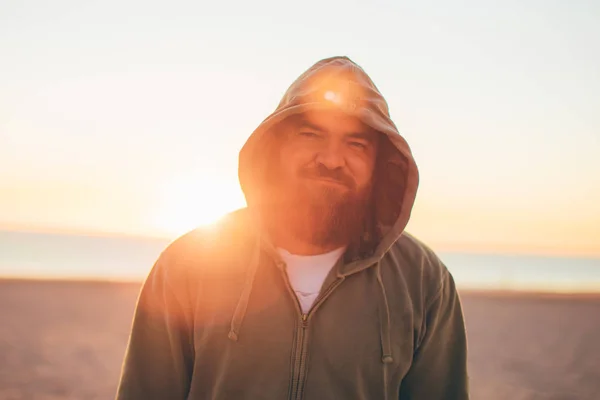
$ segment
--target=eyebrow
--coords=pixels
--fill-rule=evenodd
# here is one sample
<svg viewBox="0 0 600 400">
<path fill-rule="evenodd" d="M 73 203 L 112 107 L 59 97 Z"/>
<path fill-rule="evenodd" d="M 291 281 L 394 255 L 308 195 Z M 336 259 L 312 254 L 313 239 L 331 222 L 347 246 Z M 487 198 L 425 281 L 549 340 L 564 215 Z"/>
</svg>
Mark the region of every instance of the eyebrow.
<svg viewBox="0 0 600 400">
<path fill-rule="evenodd" d="M 363 132 L 353 132 L 346 135 L 348 137 L 356 139 L 360 139 L 365 140 L 371 142 L 375 142 L 377 136 L 376 132 L 367 127 L 368 130 Z M 326 131 L 322 128 L 303 119 L 302 118 L 299 122 L 300 129 L 308 129 L 313 130 L 321 133 Z"/>
<path fill-rule="evenodd" d="M 366 132 L 356 132 L 348 134 L 347 136 L 352 138 L 365 140 L 367 141 L 374 142 L 376 138 L 376 133 L 373 131 L 368 131 Z"/>
<path fill-rule="evenodd" d="M 313 130 L 319 132 L 324 132 L 324 129 L 307 121 L 303 119 L 299 121 L 299 128 L 302 129 L 308 129 Z"/>
</svg>

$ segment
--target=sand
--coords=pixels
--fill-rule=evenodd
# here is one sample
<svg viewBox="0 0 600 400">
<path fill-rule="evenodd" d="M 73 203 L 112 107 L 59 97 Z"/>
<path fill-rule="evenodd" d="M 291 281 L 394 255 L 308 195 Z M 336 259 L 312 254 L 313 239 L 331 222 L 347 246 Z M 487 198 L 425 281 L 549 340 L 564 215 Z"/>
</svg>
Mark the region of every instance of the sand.
<svg viewBox="0 0 600 400">
<path fill-rule="evenodd" d="M 0 400 L 112 399 L 115 392 L 139 284 L 84 282 L 53 282 L 2 280 L 0 286 Z M 461 292 L 469 337 L 469 367 L 471 379 L 471 398 L 476 399 L 494 400 L 553 399 L 600 399 L 600 295 L 578 296 Z"/>
</svg>

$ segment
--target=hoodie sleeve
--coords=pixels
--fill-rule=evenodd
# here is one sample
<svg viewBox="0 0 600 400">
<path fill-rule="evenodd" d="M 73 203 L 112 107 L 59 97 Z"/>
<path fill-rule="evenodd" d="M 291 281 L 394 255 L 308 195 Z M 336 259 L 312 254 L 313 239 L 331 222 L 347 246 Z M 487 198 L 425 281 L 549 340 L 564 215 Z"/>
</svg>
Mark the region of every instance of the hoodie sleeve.
<svg viewBox="0 0 600 400">
<path fill-rule="evenodd" d="M 465 400 L 469 399 L 468 388 L 467 361 L 467 341 L 461 305 L 454 281 L 450 274 L 444 266 L 443 273 L 442 286 L 434 297 L 428 303 L 426 310 L 422 339 L 414 355 L 412 364 L 401 385 L 399 400 Z"/>
<path fill-rule="evenodd" d="M 192 339 L 191 307 L 183 284 L 175 284 L 174 281 L 184 282 L 183 277 L 173 276 L 176 271 L 170 271 L 163 254 L 153 267 L 142 287 L 134 315 L 131 333 L 124 360 L 116 397 L 117 400 L 186 399 L 189 389 L 194 359 Z"/>
</svg>

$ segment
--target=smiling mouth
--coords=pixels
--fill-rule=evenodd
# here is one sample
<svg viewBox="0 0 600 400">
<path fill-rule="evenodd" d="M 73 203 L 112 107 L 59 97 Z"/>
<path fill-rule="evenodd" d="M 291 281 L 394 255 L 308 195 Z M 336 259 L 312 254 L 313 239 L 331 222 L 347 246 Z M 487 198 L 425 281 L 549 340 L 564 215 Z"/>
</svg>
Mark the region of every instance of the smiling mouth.
<svg viewBox="0 0 600 400">
<path fill-rule="evenodd" d="M 342 182 L 341 181 L 329 178 L 319 177 L 311 177 L 307 179 L 319 182 L 328 184 L 330 185 L 334 185 L 339 186 L 344 188 L 348 188 L 347 185 Z"/>
</svg>

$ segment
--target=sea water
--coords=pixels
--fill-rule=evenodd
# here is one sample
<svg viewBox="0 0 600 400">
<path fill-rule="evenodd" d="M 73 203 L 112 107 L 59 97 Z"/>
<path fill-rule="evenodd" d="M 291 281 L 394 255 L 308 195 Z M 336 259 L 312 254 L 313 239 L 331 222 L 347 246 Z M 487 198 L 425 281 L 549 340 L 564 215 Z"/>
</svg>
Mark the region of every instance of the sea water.
<svg viewBox="0 0 600 400">
<path fill-rule="evenodd" d="M 0 277 L 34 278 L 39 279 L 92 279 L 115 280 L 142 280 L 147 275 L 155 261 L 171 240 L 127 237 L 89 236 L 7 231 L 0 231 Z M 439 256 L 452 274 L 459 288 L 487 290 L 532 290 L 574 292 L 600 292 L 600 259 L 489 254 L 452 253 L 440 252 Z"/>
</svg>

